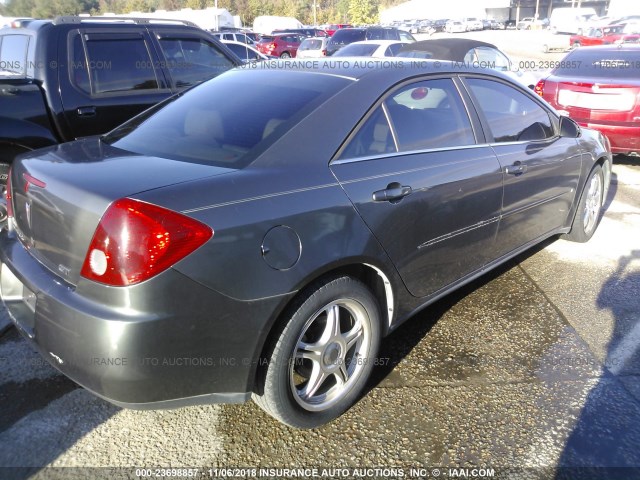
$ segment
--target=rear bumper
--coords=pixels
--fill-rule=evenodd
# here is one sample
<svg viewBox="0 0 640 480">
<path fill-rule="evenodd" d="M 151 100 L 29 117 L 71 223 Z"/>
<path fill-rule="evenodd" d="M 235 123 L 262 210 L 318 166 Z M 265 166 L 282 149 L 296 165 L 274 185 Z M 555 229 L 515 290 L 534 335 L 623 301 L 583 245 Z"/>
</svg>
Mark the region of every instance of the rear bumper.
<svg viewBox="0 0 640 480">
<path fill-rule="evenodd" d="M 598 130 L 608 137 L 611 144 L 612 153 L 621 153 L 640 152 L 640 126 L 622 126 L 606 125 L 588 122 L 577 122 L 582 126 Z"/>
<path fill-rule="evenodd" d="M 134 287 L 117 288 L 101 286 L 83 279 L 76 287 L 66 284 L 35 260 L 15 237 L 5 229 L 0 234 L 0 293 L 4 304 L 17 328 L 53 366 L 80 385 L 112 403 L 129 408 L 170 408 L 193 404 L 246 401 L 250 396 L 263 339 L 275 313 L 293 294 L 246 302 L 229 298 L 199 284 L 172 269 Z"/>
</svg>

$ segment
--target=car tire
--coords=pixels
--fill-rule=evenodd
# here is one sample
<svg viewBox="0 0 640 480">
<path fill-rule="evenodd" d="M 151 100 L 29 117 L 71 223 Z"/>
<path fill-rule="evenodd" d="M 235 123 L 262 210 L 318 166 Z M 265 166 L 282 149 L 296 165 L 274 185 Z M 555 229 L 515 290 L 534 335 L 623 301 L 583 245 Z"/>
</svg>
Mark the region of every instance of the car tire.
<svg viewBox="0 0 640 480">
<path fill-rule="evenodd" d="M 291 58 L 291 54 L 290 56 L 289 52 L 283 52 L 280 56 L 280 58 L 286 59 Z"/>
<path fill-rule="evenodd" d="M 583 189 L 570 232 L 562 237 L 568 240 L 580 243 L 585 243 L 592 237 L 595 232 L 600 221 L 602 209 L 604 202 L 604 194 L 606 189 L 604 183 L 605 178 L 602 168 L 597 164 L 592 170 Z"/>
<path fill-rule="evenodd" d="M 6 187 L 7 183 L 7 180 L 11 165 L 4 163 L 0 163 L 0 229 L 4 225 L 7 219 Z"/>
<path fill-rule="evenodd" d="M 288 311 L 277 335 L 261 361 L 265 366 L 258 380 L 258 392 L 253 394 L 254 401 L 264 410 L 282 423 L 299 428 L 315 428 L 331 421 L 348 409 L 359 397 L 371 372 L 380 341 L 380 309 L 376 298 L 362 282 L 350 276 L 338 276 L 313 284 Z"/>
<path fill-rule="evenodd" d="M 573 43 L 572 46 L 574 49 L 577 48 L 581 47 L 581 43 L 576 41 L 576 42 Z"/>
</svg>

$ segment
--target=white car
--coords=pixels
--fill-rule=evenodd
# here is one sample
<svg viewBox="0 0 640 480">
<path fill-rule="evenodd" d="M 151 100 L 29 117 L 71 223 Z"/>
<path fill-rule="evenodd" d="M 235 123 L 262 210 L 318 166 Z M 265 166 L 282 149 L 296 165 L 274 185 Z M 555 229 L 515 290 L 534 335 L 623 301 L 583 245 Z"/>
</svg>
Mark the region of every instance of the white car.
<svg viewBox="0 0 640 480">
<path fill-rule="evenodd" d="M 448 21 L 445 26 L 445 32 L 450 33 L 463 33 L 467 31 L 466 26 L 463 22 L 459 21 Z"/>
<path fill-rule="evenodd" d="M 223 42 L 229 41 L 233 41 L 246 44 L 255 47 L 256 42 L 252 38 L 241 32 L 212 32 L 212 35 L 216 37 L 219 40 Z"/>
<path fill-rule="evenodd" d="M 466 31 L 478 31 L 483 30 L 483 25 L 482 21 L 474 17 L 469 17 L 464 20 L 463 24 L 465 25 Z"/>
<path fill-rule="evenodd" d="M 303 40 L 300 44 L 296 54 L 296 58 L 312 58 L 325 57 L 327 53 L 327 43 L 330 37 L 308 37 Z"/>
<path fill-rule="evenodd" d="M 409 42 L 406 42 L 394 40 L 369 40 L 367 41 L 362 41 L 354 42 L 342 48 L 335 53 L 332 57 L 395 57 L 401 48 Z"/>
<path fill-rule="evenodd" d="M 228 48 L 245 63 L 261 61 L 277 57 L 270 57 L 263 54 L 251 46 L 246 44 L 242 42 L 227 40 L 221 40 L 221 44 L 222 43 Z"/>
</svg>

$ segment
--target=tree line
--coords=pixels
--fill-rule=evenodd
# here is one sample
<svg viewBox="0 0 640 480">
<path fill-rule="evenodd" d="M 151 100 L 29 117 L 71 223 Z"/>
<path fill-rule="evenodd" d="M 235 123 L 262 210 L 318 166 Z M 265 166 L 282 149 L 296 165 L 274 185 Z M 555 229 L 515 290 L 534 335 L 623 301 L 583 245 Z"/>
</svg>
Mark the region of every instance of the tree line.
<svg viewBox="0 0 640 480">
<path fill-rule="evenodd" d="M 336 23 L 368 24 L 377 22 L 379 10 L 401 2 L 401 0 L 217 0 L 218 7 L 227 9 L 234 15 L 239 15 L 245 25 L 251 25 L 255 17 L 265 15 L 292 16 L 306 24 L 312 24 L 314 19 L 314 2 L 317 24 Z M 60 15 L 77 15 L 83 13 L 98 15 L 106 13 L 152 12 L 159 9 L 168 10 L 176 10 L 184 8 L 200 9 L 215 6 L 215 0 L 8 0 L 4 5 L 0 5 L 0 14 L 13 17 L 51 18 Z"/>
</svg>

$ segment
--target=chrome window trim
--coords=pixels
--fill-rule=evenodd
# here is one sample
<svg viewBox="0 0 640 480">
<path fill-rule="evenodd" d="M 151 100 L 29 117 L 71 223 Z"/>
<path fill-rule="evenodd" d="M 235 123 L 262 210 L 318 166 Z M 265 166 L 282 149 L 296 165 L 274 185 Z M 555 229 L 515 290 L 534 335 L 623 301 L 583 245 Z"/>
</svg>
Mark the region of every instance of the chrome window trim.
<svg viewBox="0 0 640 480">
<path fill-rule="evenodd" d="M 492 145 L 486 143 L 482 144 L 478 144 L 461 146 L 436 148 L 419 150 L 395 152 L 369 156 L 335 160 L 331 162 L 331 165 L 339 165 L 353 163 L 363 161 L 368 161 L 400 156 L 421 154 L 468 149 L 474 149 L 491 147 Z M 500 146 L 505 144 L 496 144 Z"/>
</svg>

